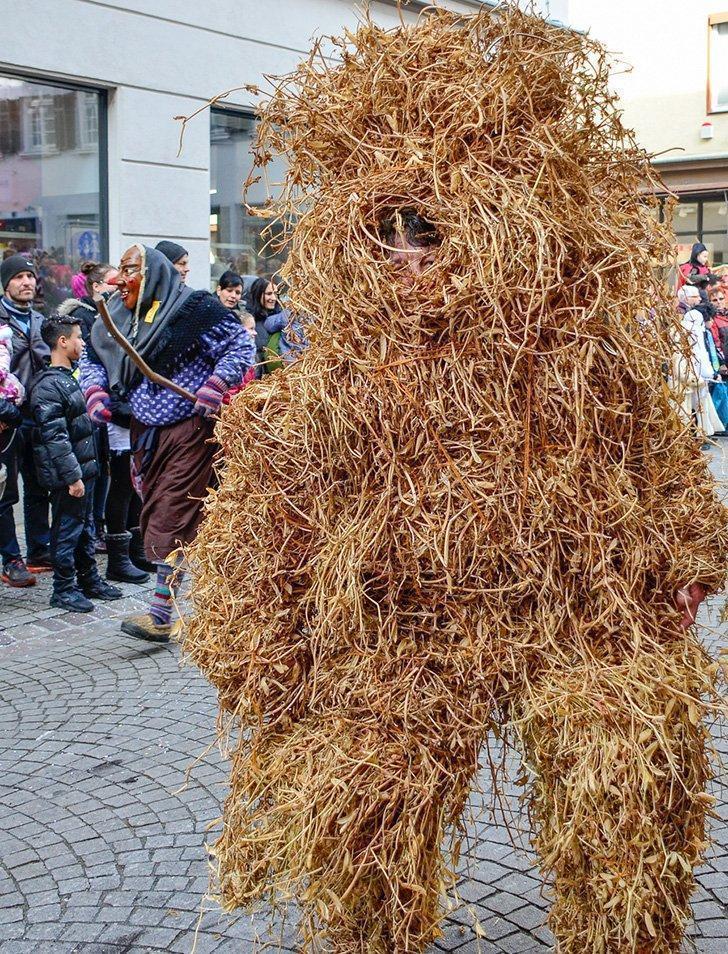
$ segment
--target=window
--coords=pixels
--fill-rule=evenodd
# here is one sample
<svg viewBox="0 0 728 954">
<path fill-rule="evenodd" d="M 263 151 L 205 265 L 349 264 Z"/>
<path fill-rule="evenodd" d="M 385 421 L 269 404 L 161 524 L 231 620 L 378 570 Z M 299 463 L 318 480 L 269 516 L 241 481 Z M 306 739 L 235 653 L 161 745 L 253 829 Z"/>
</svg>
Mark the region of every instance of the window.
<svg viewBox="0 0 728 954">
<path fill-rule="evenodd" d="M 78 95 L 76 99 L 78 130 L 78 146 L 82 149 L 95 149 L 98 142 L 98 94 L 85 92 Z"/>
<path fill-rule="evenodd" d="M 57 150 L 56 141 L 56 127 L 55 104 L 53 98 L 46 96 L 40 95 L 27 97 L 23 102 L 24 124 L 23 151 L 28 154 L 38 154 L 54 152 Z"/>
<path fill-rule="evenodd" d="M 709 66 L 708 89 L 708 112 L 715 112 L 728 111 L 728 13 L 709 16 L 709 43 L 708 60 Z"/>
<path fill-rule="evenodd" d="M 243 186 L 253 165 L 252 147 L 255 131 L 255 120 L 247 114 L 224 109 L 213 109 L 211 113 L 210 235 L 211 239 L 211 278 L 213 286 L 225 270 L 232 269 L 244 277 L 253 278 L 259 275 L 270 275 L 279 270 L 284 260 L 284 253 L 274 248 L 267 233 L 263 234 L 268 221 L 249 214 L 244 203 Z M 279 191 L 277 187 L 285 175 L 283 162 L 277 160 L 269 165 L 263 181 L 252 186 L 244 199 L 250 207 L 263 207 L 269 195 L 275 199 Z"/>
<path fill-rule="evenodd" d="M 71 277 L 84 259 L 100 260 L 105 253 L 106 243 L 102 228 L 101 150 L 99 137 L 104 133 L 98 120 L 105 102 L 103 93 L 35 82 L 18 77 L 0 75 L 0 255 L 22 252 L 34 257 L 40 277 L 36 306 L 47 313 L 71 294 Z"/>
<path fill-rule="evenodd" d="M 673 219 L 673 226 L 675 230 L 678 244 L 678 256 L 680 263 L 688 260 L 692 244 L 700 240 L 709 249 L 711 266 L 716 266 L 728 263 L 728 195 L 712 195 L 701 197 L 686 197 L 676 206 Z"/>
</svg>

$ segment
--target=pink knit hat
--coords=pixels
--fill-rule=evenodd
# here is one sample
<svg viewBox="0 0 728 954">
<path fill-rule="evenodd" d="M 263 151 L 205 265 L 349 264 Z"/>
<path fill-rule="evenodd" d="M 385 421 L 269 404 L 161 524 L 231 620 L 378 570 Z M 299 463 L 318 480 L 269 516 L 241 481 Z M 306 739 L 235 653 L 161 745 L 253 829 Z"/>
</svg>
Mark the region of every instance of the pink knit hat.
<svg viewBox="0 0 728 954">
<path fill-rule="evenodd" d="M 87 276 L 80 271 L 72 276 L 71 285 L 73 296 L 76 298 L 81 298 L 87 295 L 88 291 L 86 281 Z"/>
</svg>

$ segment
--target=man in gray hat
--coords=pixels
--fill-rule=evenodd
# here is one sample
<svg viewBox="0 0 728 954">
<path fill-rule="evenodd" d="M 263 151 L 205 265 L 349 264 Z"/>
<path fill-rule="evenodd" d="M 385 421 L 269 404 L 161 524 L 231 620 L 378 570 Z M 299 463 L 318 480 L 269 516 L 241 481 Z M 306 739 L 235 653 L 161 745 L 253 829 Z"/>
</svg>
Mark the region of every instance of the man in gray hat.
<svg viewBox="0 0 728 954">
<path fill-rule="evenodd" d="M 38 484 L 33 460 L 31 436 L 32 421 L 27 403 L 22 408 L 23 419 L 9 447 L 0 432 L 0 462 L 7 468 L 7 481 L 0 503 L 0 556 L 2 560 L 2 581 L 13 587 L 25 587 L 35 584 L 34 573 L 50 569 L 49 536 L 49 494 Z M 21 382 L 27 391 L 32 377 L 43 368 L 49 355 L 49 350 L 39 334 L 43 316 L 32 308 L 36 290 L 37 270 L 31 258 L 21 253 L 6 258 L 0 266 L 0 281 L 4 290 L 0 302 L 0 325 L 9 325 L 13 332 L 11 370 Z M 19 501 L 18 474 L 23 478 L 23 502 L 28 562 L 22 559 L 15 529 L 13 507 Z"/>
</svg>

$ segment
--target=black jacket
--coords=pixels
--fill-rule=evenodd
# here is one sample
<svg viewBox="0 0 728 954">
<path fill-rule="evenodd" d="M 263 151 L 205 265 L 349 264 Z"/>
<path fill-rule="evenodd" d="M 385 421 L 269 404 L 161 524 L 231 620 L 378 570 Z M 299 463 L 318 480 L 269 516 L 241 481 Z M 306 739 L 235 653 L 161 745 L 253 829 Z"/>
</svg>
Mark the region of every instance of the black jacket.
<svg viewBox="0 0 728 954">
<path fill-rule="evenodd" d="M 39 483 L 43 486 L 53 489 L 69 486 L 79 479 L 88 480 L 98 475 L 93 436 L 93 425 L 87 413 L 83 394 L 71 371 L 61 367 L 49 367 L 35 377 L 31 385 L 29 401 L 34 424 L 32 443 L 35 463 Z"/>
<path fill-rule="evenodd" d="M 5 427 L 0 430 L 0 454 L 10 446 L 16 427 L 22 422 L 22 416 L 21 412 L 14 403 L 4 398 L 0 397 L 0 421 Z"/>
<path fill-rule="evenodd" d="M 8 313 L 0 301 L 0 324 L 9 324 L 13 332 L 13 352 L 10 368 L 11 372 L 16 375 L 27 391 L 34 376 L 43 369 L 49 357 L 50 352 L 48 347 L 42 339 L 39 331 L 44 317 L 32 309 L 27 333 L 19 322 Z"/>
</svg>

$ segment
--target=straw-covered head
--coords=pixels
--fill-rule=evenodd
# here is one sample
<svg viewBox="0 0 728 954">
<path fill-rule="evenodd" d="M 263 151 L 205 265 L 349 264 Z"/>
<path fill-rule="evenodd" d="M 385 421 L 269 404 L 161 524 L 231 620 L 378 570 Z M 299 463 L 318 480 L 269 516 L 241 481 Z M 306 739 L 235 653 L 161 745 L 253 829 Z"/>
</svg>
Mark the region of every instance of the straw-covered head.
<svg viewBox="0 0 728 954">
<path fill-rule="evenodd" d="M 634 310 L 636 293 L 655 260 L 666 260 L 667 240 L 646 197 L 652 179 L 647 158 L 624 129 L 608 83 L 609 63 L 604 51 L 596 42 L 511 7 L 463 18 L 442 9 L 389 32 L 367 21 L 355 32 L 336 42 L 338 57 L 326 60 L 318 50 L 279 86 L 264 110 L 256 157 L 262 165 L 274 154 L 284 155 L 289 171 L 280 212 L 295 214 L 296 227 L 285 272 L 299 306 L 329 328 L 349 315 L 343 337 L 375 337 L 404 311 L 410 334 L 443 335 L 455 327 L 460 336 L 470 326 L 489 327 L 521 344 L 525 325 L 544 324 L 557 313 L 560 327 L 590 320 L 597 305 Z M 393 231 L 382 224 L 416 214 L 432 226 L 437 251 L 416 282 L 400 279 L 409 269 L 393 251 Z"/>
</svg>

